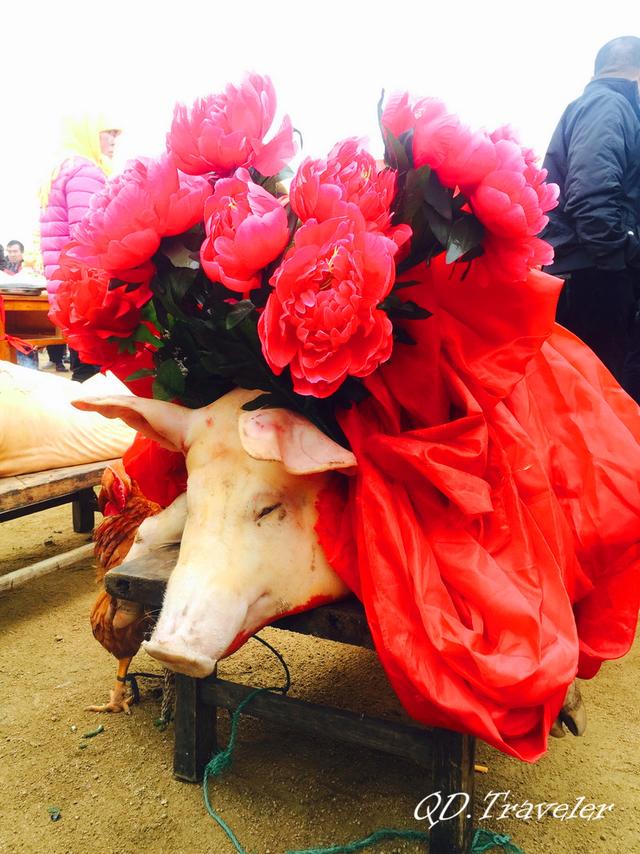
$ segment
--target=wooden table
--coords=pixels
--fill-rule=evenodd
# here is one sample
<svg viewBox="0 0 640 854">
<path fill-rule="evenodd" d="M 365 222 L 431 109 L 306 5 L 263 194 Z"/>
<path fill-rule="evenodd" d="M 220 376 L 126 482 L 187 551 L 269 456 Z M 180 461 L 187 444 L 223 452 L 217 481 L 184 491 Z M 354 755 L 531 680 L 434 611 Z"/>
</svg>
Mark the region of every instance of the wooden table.
<svg viewBox="0 0 640 854">
<path fill-rule="evenodd" d="M 426 728 L 418 725 L 379 719 L 267 692 L 255 697 L 246 708 L 245 714 L 313 733 L 320 738 L 338 739 L 413 760 L 421 766 L 415 792 L 468 793 L 470 809 L 447 821 L 440 821 L 430 832 L 430 854 L 467 854 L 471 849 L 475 738 L 444 729 Z M 201 680 L 176 674 L 174 775 L 183 781 L 196 782 L 202 779 L 204 767 L 216 748 L 216 709 L 220 707 L 232 710 L 253 691 L 253 687 L 220 679 L 214 674 Z M 107 591 L 113 596 L 142 603 L 158 610 L 162 605 L 166 583 L 177 559 L 178 547 L 169 547 L 122 564 L 108 572 L 104 580 Z M 272 627 L 373 649 L 363 608 L 354 596 L 346 600 L 287 617 L 273 623 Z"/>
<path fill-rule="evenodd" d="M 16 351 L 3 337 L 5 333 L 18 337 L 35 347 L 41 347 L 57 344 L 64 344 L 65 340 L 62 336 L 61 330 L 54 326 L 48 318 L 49 304 L 47 295 L 20 295 L 0 294 L 0 298 L 4 300 L 6 324 L 4 329 L 0 319 L 0 359 L 16 363 Z"/>
</svg>

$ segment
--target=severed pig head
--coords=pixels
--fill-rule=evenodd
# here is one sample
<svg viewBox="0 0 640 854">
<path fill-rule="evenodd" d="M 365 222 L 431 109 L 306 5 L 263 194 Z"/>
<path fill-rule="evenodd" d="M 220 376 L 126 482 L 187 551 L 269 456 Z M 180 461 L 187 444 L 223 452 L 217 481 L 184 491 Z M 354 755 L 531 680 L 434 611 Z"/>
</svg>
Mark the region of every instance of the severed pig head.
<svg viewBox="0 0 640 854">
<path fill-rule="evenodd" d="M 160 617 L 150 640 L 145 645 L 147 652 L 173 670 L 198 678 L 211 674 L 217 661 L 235 650 L 255 631 L 283 615 L 341 598 L 349 591 L 328 564 L 315 536 L 316 499 L 334 470 L 354 468 L 356 458 L 300 416 L 282 408 L 243 412 L 242 405 L 256 396 L 255 392 L 237 389 L 198 411 L 162 401 L 131 397 L 111 397 L 74 401 L 75 406 L 119 418 L 167 448 L 184 452 L 188 471 L 186 514 L 178 561 L 169 581 Z M 181 496 L 182 510 L 172 506 L 144 522 L 127 559 L 145 550 L 145 540 L 163 542 L 163 522 L 175 529 L 176 519 L 184 516 L 184 500 Z"/>
</svg>

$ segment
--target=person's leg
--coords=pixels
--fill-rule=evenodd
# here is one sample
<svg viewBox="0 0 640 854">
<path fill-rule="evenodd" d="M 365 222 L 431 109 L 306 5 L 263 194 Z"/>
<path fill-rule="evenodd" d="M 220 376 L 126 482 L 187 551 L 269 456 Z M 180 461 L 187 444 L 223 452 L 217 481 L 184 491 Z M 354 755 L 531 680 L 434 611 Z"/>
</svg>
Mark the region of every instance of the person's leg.
<svg viewBox="0 0 640 854">
<path fill-rule="evenodd" d="M 70 365 L 72 373 L 71 380 L 79 382 L 83 382 L 96 374 L 100 372 L 100 367 L 83 363 L 80 359 L 77 352 L 69 346 L 70 360 Z"/>
<path fill-rule="evenodd" d="M 65 347 L 65 345 L 48 345 L 47 350 L 50 361 L 55 365 L 57 370 L 64 370 L 63 362 L 63 358 Z"/>
<path fill-rule="evenodd" d="M 622 386 L 635 401 L 640 404 L 640 278 L 636 285 L 636 300 L 633 313 L 630 324 L 630 345 L 625 360 L 623 372 L 623 379 Z"/>
<path fill-rule="evenodd" d="M 630 321 L 634 305 L 632 280 L 627 271 L 614 272 L 590 269 L 573 272 L 563 287 L 558 304 L 556 320 L 584 341 L 602 361 L 620 383 L 624 384 L 624 364 L 630 345 Z"/>
</svg>

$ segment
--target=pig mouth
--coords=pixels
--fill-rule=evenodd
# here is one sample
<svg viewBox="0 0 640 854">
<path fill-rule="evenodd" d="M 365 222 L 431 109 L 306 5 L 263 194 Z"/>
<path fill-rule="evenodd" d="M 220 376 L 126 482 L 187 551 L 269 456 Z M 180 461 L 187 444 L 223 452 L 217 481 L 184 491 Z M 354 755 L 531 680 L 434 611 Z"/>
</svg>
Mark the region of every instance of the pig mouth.
<svg viewBox="0 0 640 854">
<path fill-rule="evenodd" d="M 150 656 L 164 664 L 168 669 L 181 674 L 195 678 L 203 678 L 213 673 L 216 663 L 215 659 L 191 649 L 185 645 L 179 645 L 173 644 L 169 647 L 152 639 L 143 643 L 142 646 Z"/>
</svg>

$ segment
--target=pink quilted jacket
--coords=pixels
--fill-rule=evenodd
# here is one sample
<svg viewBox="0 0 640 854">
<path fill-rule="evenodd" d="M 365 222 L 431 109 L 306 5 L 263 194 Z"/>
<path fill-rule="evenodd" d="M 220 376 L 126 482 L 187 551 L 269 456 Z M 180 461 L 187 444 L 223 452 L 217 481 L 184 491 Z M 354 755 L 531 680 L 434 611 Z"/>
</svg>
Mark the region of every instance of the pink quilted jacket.
<svg viewBox="0 0 640 854">
<path fill-rule="evenodd" d="M 89 206 L 89 199 L 104 186 L 106 179 L 100 168 L 89 160 L 82 157 L 75 157 L 66 161 L 52 184 L 46 208 L 40 213 L 40 242 L 48 293 L 53 295 L 60 284 L 51 277 L 57 267 L 60 252 L 73 236 L 74 227 L 82 218 Z"/>
</svg>

